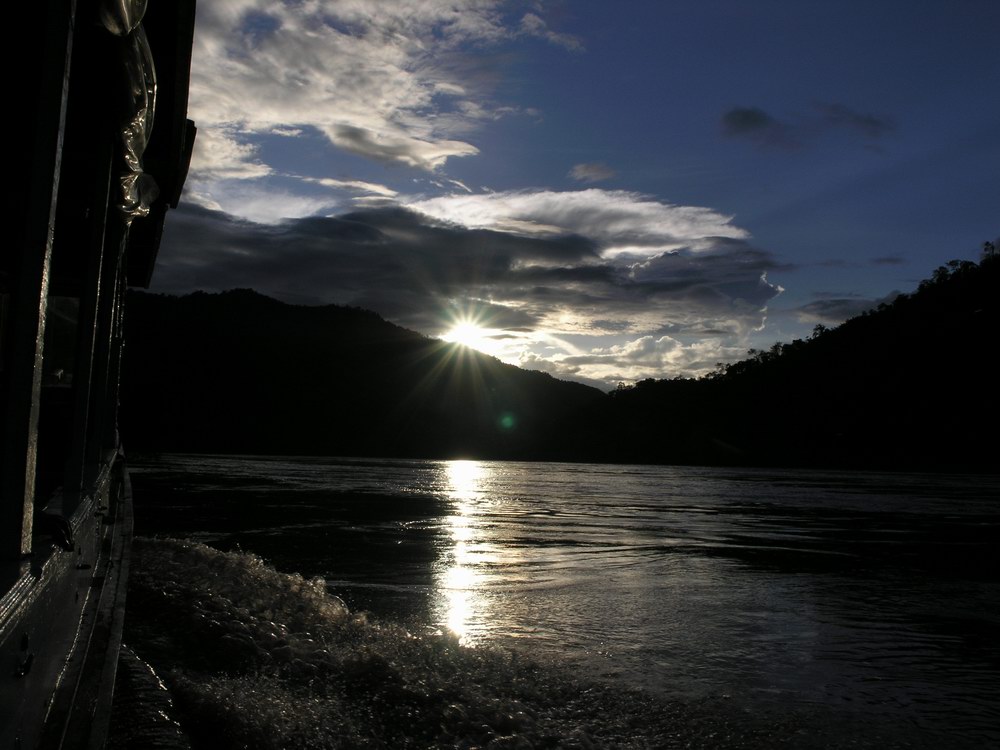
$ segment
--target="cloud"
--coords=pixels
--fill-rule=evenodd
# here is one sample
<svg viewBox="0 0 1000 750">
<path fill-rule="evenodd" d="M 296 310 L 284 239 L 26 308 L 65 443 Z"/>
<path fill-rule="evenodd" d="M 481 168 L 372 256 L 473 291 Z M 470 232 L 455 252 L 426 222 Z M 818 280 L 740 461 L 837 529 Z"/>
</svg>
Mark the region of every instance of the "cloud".
<svg viewBox="0 0 1000 750">
<path fill-rule="evenodd" d="M 199 128 L 194 146 L 193 163 L 197 165 L 196 171 L 191 177 L 192 184 L 203 184 L 209 181 L 232 179 L 256 179 L 270 175 L 274 170 L 259 160 L 257 147 L 240 139 L 238 134 L 234 129 L 220 128 Z"/>
<path fill-rule="evenodd" d="M 860 113 L 843 104 L 833 103 L 822 103 L 817 106 L 826 124 L 833 127 L 841 127 L 855 130 L 873 140 L 879 139 L 895 131 L 895 124 L 891 119 L 867 113 Z"/>
<path fill-rule="evenodd" d="M 362 192 L 384 197 L 391 198 L 397 196 L 398 192 L 386 186 L 380 184 L 357 180 L 341 180 L 330 178 L 319 178 L 301 177 L 304 181 L 335 189 L 341 189 Z"/>
<path fill-rule="evenodd" d="M 743 356 L 745 349 L 740 346 L 727 345 L 719 339 L 709 339 L 686 343 L 668 336 L 644 336 L 619 345 L 608 347 L 595 347 L 586 353 L 555 358 L 547 370 L 553 375 L 567 377 L 585 371 L 592 381 L 599 381 L 606 386 L 621 381 L 633 381 L 648 378 L 662 378 L 682 374 L 686 376 L 699 376 L 711 372 L 719 361 L 731 361 Z"/>
<path fill-rule="evenodd" d="M 462 141 L 414 137 L 401 130 L 379 130 L 346 124 L 335 124 L 321 128 L 333 144 L 351 153 L 387 163 L 397 163 L 431 172 L 444 165 L 448 158 L 474 155 L 479 152 L 476 147 Z"/>
<path fill-rule="evenodd" d="M 585 222 L 570 193 L 570 208 L 553 218 L 555 199 L 548 195 L 547 221 L 559 218 L 573 231 L 547 232 L 499 230 L 482 224 L 449 221 L 397 205 L 341 212 L 331 216 L 309 216 L 263 225 L 197 206 L 181 205 L 168 224 L 154 277 L 154 290 L 173 293 L 246 287 L 298 304 L 340 303 L 367 307 L 402 325 L 433 335 L 442 335 L 458 316 L 478 318 L 490 327 L 504 360 L 524 363 L 541 356 L 562 373 L 589 382 L 652 376 L 701 373 L 718 361 L 720 352 L 745 350 L 745 337 L 763 325 L 767 304 L 782 290 L 766 276 L 783 268 L 773 257 L 738 237 L 711 236 L 693 230 L 718 227 L 718 219 L 691 220 L 681 207 L 658 204 L 628 213 L 623 194 L 587 200 L 613 199 L 607 211 L 624 235 L 637 236 L 652 232 L 651 216 L 662 216 L 670 225 L 657 231 L 679 247 L 638 258 L 604 253 L 614 243 L 602 221 Z M 630 199 L 642 207 L 649 200 L 634 196 Z M 730 225 L 730 234 L 746 234 Z"/>
<path fill-rule="evenodd" d="M 571 35 L 552 31 L 543 19 L 536 14 L 528 12 L 521 19 L 521 29 L 525 34 L 543 39 L 572 51 L 582 51 L 584 47 L 580 39 Z"/>
<path fill-rule="evenodd" d="M 616 176 L 616 171 L 602 163 L 582 163 L 574 166 L 567 175 L 580 182 L 591 183 L 606 180 Z"/>
<path fill-rule="evenodd" d="M 479 150 L 463 136 L 477 130 L 480 122 L 517 111 L 491 103 L 491 77 L 478 75 L 469 57 L 528 34 L 564 47 L 577 48 L 575 38 L 551 31 L 537 12 L 525 14 L 519 22 L 505 17 L 502 0 L 426 0 L 388 3 L 374 0 L 352 0 L 335 3 L 231 0 L 199 3 L 190 92 L 190 113 L 199 125 L 199 144 L 192 165 L 192 179 L 203 184 L 212 179 L 252 179 L 271 172 L 252 144 L 253 138 L 266 134 L 295 138 L 307 128 L 323 134 L 333 146 L 366 158 L 427 171 L 439 170 L 449 159 L 475 155 Z"/>
<path fill-rule="evenodd" d="M 631 191 L 609 191 L 593 188 L 579 191 L 528 190 L 469 195 L 452 195 L 408 202 L 409 208 L 440 221 L 451 221 L 466 227 L 481 228 L 527 236 L 578 234 L 599 243 L 603 257 L 649 257 L 666 251 L 684 248 L 694 252 L 714 246 L 708 238 L 744 239 L 748 232 L 732 225 L 732 218 L 708 208 L 672 205 Z"/>
<path fill-rule="evenodd" d="M 794 312 L 798 320 L 803 323 L 821 323 L 825 325 L 838 325 L 849 319 L 875 308 L 882 304 L 889 304 L 899 295 L 900 291 L 894 291 L 881 298 L 866 298 L 858 296 L 830 296 L 819 299 L 796 308 Z"/>
<path fill-rule="evenodd" d="M 721 118 L 722 133 L 727 137 L 747 140 L 759 146 L 794 150 L 810 144 L 829 132 L 838 130 L 851 132 L 863 136 L 867 145 L 872 146 L 895 131 L 895 124 L 890 118 L 857 111 L 842 103 L 819 103 L 813 106 L 813 112 L 792 121 L 780 120 L 759 107 L 735 107 L 725 112 Z"/>
<path fill-rule="evenodd" d="M 263 225 L 277 223 L 287 219 L 299 218 L 334 209 L 335 201 L 328 198 L 300 194 L 286 189 L 256 182 L 237 180 L 224 180 L 214 183 L 211 196 L 194 190 L 190 190 L 185 197 L 186 201 L 210 210 L 224 211 L 232 216 L 250 220 Z"/>
<path fill-rule="evenodd" d="M 708 339 L 686 343 L 668 336 L 644 336 L 619 345 L 593 348 L 583 353 L 545 358 L 528 352 L 518 364 L 524 368 L 541 370 L 559 378 L 576 380 L 606 390 L 613 388 L 618 382 L 632 382 L 649 378 L 662 378 L 678 376 L 697 377 L 712 372 L 718 363 L 735 361 L 745 356 L 746 346 L 728 344 L 721 339 Z"/>
<path fill-rule="evenodd" d="M 723 114 L 721 122 L 723 134 L 729 137 L 742 138 L 755 142 L 759 145 L 786 148 L 797 148 L 800 144 L 790 126 L 777 120 L 762 109 L 755 107 L 736 107 Z"/>
</svg>

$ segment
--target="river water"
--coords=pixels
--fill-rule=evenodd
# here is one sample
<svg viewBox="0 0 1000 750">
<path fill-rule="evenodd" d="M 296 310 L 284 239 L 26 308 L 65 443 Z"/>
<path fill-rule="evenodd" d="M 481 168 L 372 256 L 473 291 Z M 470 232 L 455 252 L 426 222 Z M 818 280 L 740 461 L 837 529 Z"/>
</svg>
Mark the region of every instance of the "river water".
<svg viewBox="0 0 1000 750">
<path fill-rule="evenodd" d="M 235 457 L 170 455 L 141 459 L 133 465 L 138 534 L 186 538 L 223 550 L 253 551 L 281 571 L 319 577 L 350 607 L 421 633 L 451 632 L 467 647 L 497 646 L 555 662 L 602 681 L 674 700 L 730 702 L 742 711 L 822 708 L 824 717 L 851 716 L 852 733 L 889 724 L 900 729 L 907 745 L 989 746 L 1000 742 L 1000 481 L 964 476 L 504 462 Z"/>
</svg>

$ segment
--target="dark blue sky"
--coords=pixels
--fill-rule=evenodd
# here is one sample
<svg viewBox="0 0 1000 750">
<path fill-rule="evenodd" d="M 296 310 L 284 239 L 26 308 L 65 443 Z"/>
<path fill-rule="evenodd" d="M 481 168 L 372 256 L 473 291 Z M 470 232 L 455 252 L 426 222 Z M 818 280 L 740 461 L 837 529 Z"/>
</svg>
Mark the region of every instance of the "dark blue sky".
<svg viewBox="0 0 1000 750">
<path fill-rule="evenodd" d="M 432 336 L 472 317 L 483 330 L 474 343 L 512 362 L 593 383 L 699 373 L 755 347 L 806 334 L 817 323 L 833 324 L 915 284 L 948 258 L 975 258 L 983 241 L 1000 235 L 1000 5 L 992 0 L 947 2 L 650 1 L 638 2 L 351 1 L 272 2 L 240 0 L 200 4 L 190 110 L 201 129 L 185 202 L 168 228 L 154 287 L 169 292 L 249 286 L 293 302 L 360 304 Z"/>
</svg>

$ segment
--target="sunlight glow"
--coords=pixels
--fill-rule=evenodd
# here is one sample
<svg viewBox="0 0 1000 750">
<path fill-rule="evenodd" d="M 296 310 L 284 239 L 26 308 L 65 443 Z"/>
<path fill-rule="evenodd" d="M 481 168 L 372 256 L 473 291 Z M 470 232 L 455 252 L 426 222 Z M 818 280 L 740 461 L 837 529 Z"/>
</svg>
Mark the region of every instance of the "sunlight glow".
<svg viewBox="0 0 1000 750">
<path fill-rule="evenodd" d="M 461 501 L 477 500 L 480 490 L 480 483 L 486 476 L 488 471 L 480 462 L 467 460 L 456 460 L 447 462 L 447 479 L 450 486 L 449 497 Z"/>
<path fill-rule="evenodd" d="M 493 356 L 497 356 L 503 351 L 503 344 L 495 337 L 501 333 L 500 329 L 487 328 L 470 319 L 463 319 L 455 323 L 441 338 L 447 342 L 458 343 Z"/>
<path fill-rule="evenodd" d="M 487 467 L 476 461 L 456 460 L 445 463 L 444 474 L 449 498 L 455 503 L 455 511 L 447 520 L 451 544 L 442 558 L 437 576 L 437 585 L 443 596 L 443 608 L 437 620 L 457 636 L 462 644 L 470 646 L 476 633 L 484 629 L 486 602 L 479 591 L 482 585 L 481 567 L 490 557 L 490 545 L 481 538 L 482 529 L 476 518 L 478 509 L 484 502 L 484 487 L 491 473 Z"/>
</svg>

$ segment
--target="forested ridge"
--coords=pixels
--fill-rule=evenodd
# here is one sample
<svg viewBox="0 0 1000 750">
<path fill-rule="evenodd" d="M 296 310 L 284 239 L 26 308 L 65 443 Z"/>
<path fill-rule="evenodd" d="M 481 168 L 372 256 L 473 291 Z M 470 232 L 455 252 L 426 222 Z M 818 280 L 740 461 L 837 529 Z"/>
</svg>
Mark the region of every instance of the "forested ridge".
<svg viewBox="0 0 1000 750">
<path fill-rule="evenodd" d="M 990 253 L 980 264 L 956 260 L 936 270 L 913 294 L 904 294 L 831 330 L 818 325 L 809 339 L 777 344 L 765 351 L 750 350 L 748 359 L 719 367 L 715 373 L 698 380 L 646 380 L 612 393 L 614 412 L 634 447 L 630 460 L 902 468 L 973 468 L 996 470 L 997 379 L 993 361 L 998 349 L 1000 262 Z"/>
<path fill-rule="evenodd" d="M 953 260 L 915 290 L 830 330 L 819 326 L 808 339 L 776 344 L 700 379 L 647 380 L 607 393 L 501 363 L 492 357 L 404 330 L 365 310 L 335 306 L 305 307 L 288 305 L 247 290 L 173 297 L 131 292 L 128 308 L 122 414 L 126 438 L 132 449 L 248 453 L 504 458 L 633 462 L 927 469 L 995 470 L 997 403 L 993 360 L 997 347 L 1000 262 L 989 252 L 980 263 Z"/>
<path fill-rule="evenodd" d="M 333 305 L 314 307 L 288 305 L 247 289 L 215 294 L 195 293 L 182 298 L 131 292 L 126 327 L 126 357 L 123 375 L 122 418 L 129 444 L 142 450 L 293 454 L 438 457 L 567 458 L 592 450 L 582 433 L 575 439 L 576 425 L 606 395 L 588 386 L 556 380 L 547 374 L 522 370 L 461 346 L 432 339 L 389 323 L 371 311 Z"/>
</svg>

